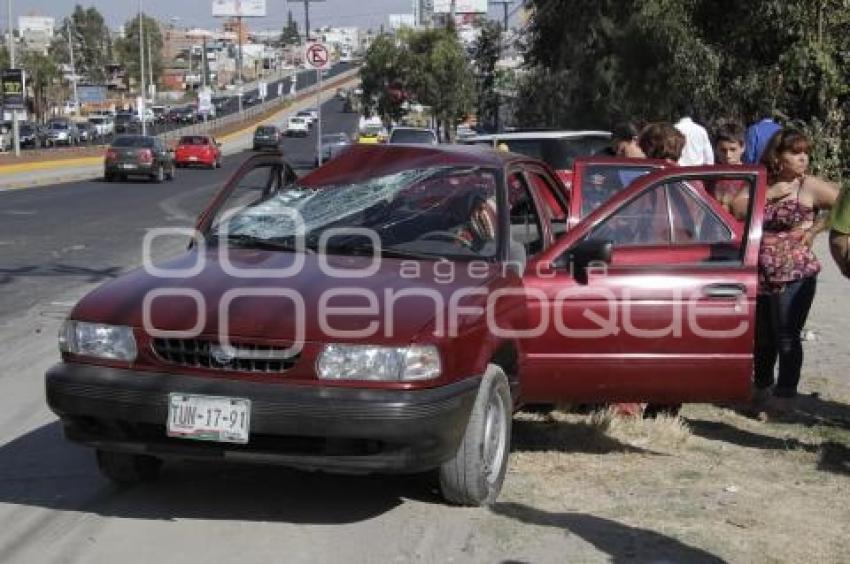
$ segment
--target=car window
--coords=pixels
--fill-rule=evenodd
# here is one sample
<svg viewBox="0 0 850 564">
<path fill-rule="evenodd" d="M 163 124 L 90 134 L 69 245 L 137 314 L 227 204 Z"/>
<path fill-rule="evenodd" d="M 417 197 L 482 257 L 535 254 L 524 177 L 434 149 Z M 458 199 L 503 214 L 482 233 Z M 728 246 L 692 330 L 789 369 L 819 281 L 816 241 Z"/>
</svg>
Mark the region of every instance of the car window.
<svg viewBox="0 0 850 564">
<path fill-rule="evenodd" d="M 153 147 L 153 138 L 137 136 L 126 136 L 124 137 L 120 137 L 114 140 L 112 144 L 113 147 Z"/>
<path fill-rule="evenodd" d="M 400 129 L 392 132 L 390 140 L 391 143 L 410 144 L 436 144 L 436 137 L 432 132 L 426 131 L 407 129 Z"/>
<path fill-rule="evenodd" d="M 697 200 L 689 188 L 683 183 L 678 182 L 668 185 L 668 192 L 671 204 L 670 208 L 672 220 L 673 238 L 673 243 L 715 243 L 728 242 L 732 237 L 732 232 L 718 216 L 705 205 Z"/>
<path fill-rule="evenodd" d="M 657 168 L 649 166 L 643 167 L 639 166 L 611 164 L 603 165 L 589 165 L 583 168 L 581 179 L 581 217 L 585 217 L 594 211 L 602 204 L 607 201 L 627 187 L 635 180 L 651 172 Z"/>
<path fill-rule="evenodd" d="M 615 246 L 649 245 L 667 245 L 671 243 L 670 217 L 668 211 L 667 194 L 666 185 L 660 185 L 644 192 L 629 203 L 622 207 L 596 227 L 589 235 L 589 239 L 598 240 L 611 240 Z"/>
<path fill-rule="evenodd" d="M 528 186 L 523 175 L 519 173 L 512 173 L 508 179 L 508 197 L 510 228 L 511 241 L 522 244 L 528 257 L 542 250 L 543 238 L 539 214 Z"/>
<path fill-rule="evenodd" d="M 533 171 L 529 173 L 529 177 L 539 197 L 542 206 L 544 206 L 546 214 L 551 220 L 562 220 L 566 219 L 568 213 L 562 203 L 555 194 L 557 190 L 551 178 L 541 172 Z"/>
</svg>

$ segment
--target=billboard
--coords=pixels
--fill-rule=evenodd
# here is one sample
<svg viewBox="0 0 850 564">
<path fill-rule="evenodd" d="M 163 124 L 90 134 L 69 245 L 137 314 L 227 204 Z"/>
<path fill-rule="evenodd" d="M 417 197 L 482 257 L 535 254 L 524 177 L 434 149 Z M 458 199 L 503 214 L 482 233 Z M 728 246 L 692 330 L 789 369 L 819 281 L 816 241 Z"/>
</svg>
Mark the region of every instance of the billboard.
<svg viewBox="0 0 850 564">
<path fill-rule="evenodd" d="M 107 87 L 102 85 L 80 85 L 77 90 L 77 96 L 80 103 L 102 103 L 106 101 L 107 97 Z"/>
<path fill-rule="evenodd" d="M 0 76 L 2 80 L 2 85 L 3 107 L 6 109 L 26 109 L 25 100 L 25 77 L 23 69 L 5 69 Z"/>
<path fill-rule="evenodd" d="M 488 11 L 488 0 L 455 0 L 455 14 L 476 13 L 486 14 Z M 434 0 L 434 5 L 433 14 L 451 14 L 451 0 Z"/>
<path fill-rule="evenodd" d="M 213 0 L 212 7 L 212 16 L 217 17 L 266 17 L 266 0 Z"/>
</svg>

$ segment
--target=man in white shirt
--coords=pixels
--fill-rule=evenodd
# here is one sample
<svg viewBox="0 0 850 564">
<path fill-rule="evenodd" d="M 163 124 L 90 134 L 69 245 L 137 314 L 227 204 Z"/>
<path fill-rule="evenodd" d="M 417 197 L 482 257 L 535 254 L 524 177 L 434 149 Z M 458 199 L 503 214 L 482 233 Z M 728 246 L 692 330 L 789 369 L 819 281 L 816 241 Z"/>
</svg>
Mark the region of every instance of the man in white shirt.
<svg viewBox="0 0 850 564">
<path fill-rule="evenodd" d="M 683 116 L 674 126 L 686 137 L 686 143 L 678 163 L 679 165 L 684 166 L 713 165 L 715 161 L 714 156 L 714 150 L 710 139 L 706 129 L 697 123 L 689 116 L 692 112 L 685 111 Z"/>
</svg>

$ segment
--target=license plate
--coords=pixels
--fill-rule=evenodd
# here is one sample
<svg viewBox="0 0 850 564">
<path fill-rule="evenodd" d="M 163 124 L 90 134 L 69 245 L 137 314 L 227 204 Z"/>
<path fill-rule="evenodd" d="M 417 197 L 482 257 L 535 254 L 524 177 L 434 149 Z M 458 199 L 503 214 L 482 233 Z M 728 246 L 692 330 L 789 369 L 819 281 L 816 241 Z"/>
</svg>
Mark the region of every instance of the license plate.
<svg viewBox="0 0 850 564">
<path fill-rule="evenodd" d="M 196 156 L 190 156 L 189 159 L 191 161 L 197 161 L 198 159 L 198 157 Z"/>
<path fill-rule="evenodd" d="M 130 164 L 124 163 L 126 164 L 122 164 L 119 166 L 123 169 L 134 169 L 138 167 L 134 164 Z"/>
<path fill-rule="evenodd" d="M 247 399 L 170 393 L 169 398 L 169 412 L 167 424 L 167 435 L 171 437 L 208 441 L 236 443 L 247 443 L 249 439 L 251 402 Z"/>
</svg>

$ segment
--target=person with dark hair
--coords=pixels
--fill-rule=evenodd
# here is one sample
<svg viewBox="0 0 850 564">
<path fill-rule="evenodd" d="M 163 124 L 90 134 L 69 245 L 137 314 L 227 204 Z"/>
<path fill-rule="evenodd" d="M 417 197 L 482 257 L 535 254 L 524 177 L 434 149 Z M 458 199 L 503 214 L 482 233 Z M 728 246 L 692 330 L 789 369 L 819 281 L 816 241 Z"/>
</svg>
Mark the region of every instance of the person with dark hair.
<svg viewBox="0 0 850 564">
<path fill-rule="evenodd" d="M 826 228 L 828 222 L 819 212 L 833 207 L 839 194 L 837 186 L 820 178 L 808 175 L 810 142 L 806 135 L 794 129 L 783 129 L 772 137 L 765 150 L 761 162 L 768 171 L 768 190 L 764 212 L 762 241 L 759 253 L 759 294 L 757 299 L 754 392 L 754 402 L 765 417 L 781 416 L 793 408 L 803 361 L 801 334 L 814 298 L 817 280 L 821 265 L 811 249 L 815 237 Z M 732 204 L 738 212 L 748 209 L 748 191 L 741 191 Z M 776 382 L 773 371 L 778 359 L 779 370 Z"/>
<path fill-rule="evenodd" d="M 638 145 L 647 158 L 665 160 L 673 164 L 678 163 L 686 143 L 686 139 L 684 135 L 671 124 L 664 122 L 648 124 L 641 132 L 638 138 Z"/>
<path fill-rule="evenodd" d="M 678 163 L 683 166 L 714 165 L 714 151 L 708 134 L 705 128 L 693 120 L 694 111 L 690 104 L 682 104 L 679 109 L 681 119 L 675 124 L 675 128 L 683 134 L 686 140 Z"/>
<path fill-rule="evenodd" d="M 760 163 L 766 147 L 773 135 L 780 131 L 783 128 L 771 118 L 767 117 L 751 125 L 746 131 L 745 144 L 745 150 L 742 159 L 743 163 L 748 164 L 756 164 Z"/>
<path fill-rule="evenodd" d="M 638 144 L 639 128 L 632 122 L 623 122 L 615 126 L 612 131 L 611 145 L 607 150 L 607 155 L 628 158 L 645 158 L 645 155 Z"/>
<path fill-rule="evenodd" d="M 718 164 L 727 165 L 742 165 L 741 157 L 744 151 L 745 133 L 743 126 L 734 122 L 727 122 L 719 127 L 715 136 L 715 150 Z M 728 211 L 732 212 L 732 203 L 740 190 L 746 187 L 747 183 L 741 180 L 730 180 L 726 179 L 708 183 L 707 188 L 710 194 Z"/>
</svg>

